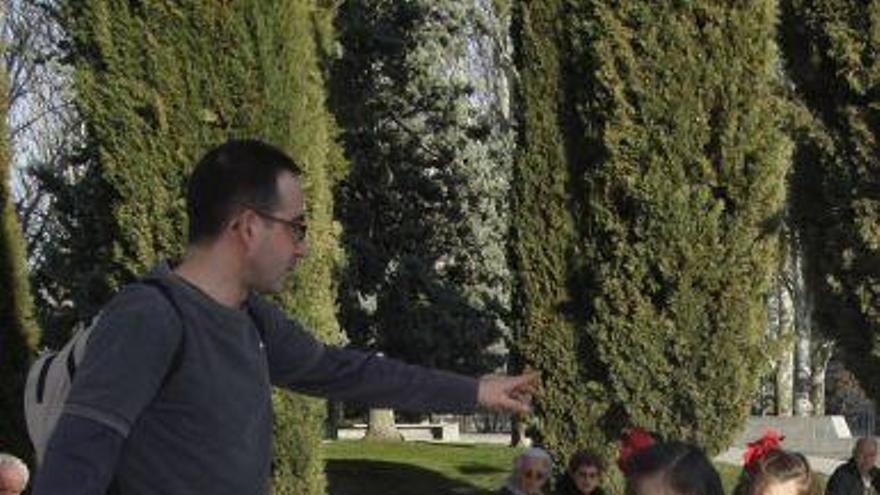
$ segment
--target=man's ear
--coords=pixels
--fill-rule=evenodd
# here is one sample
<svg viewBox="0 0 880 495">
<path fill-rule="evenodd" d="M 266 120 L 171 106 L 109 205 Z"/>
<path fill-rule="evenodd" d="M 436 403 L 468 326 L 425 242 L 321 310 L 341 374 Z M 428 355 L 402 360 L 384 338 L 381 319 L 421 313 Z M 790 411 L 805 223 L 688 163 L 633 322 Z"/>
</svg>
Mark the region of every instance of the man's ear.
<svg viewBox="0 0 880 495">
<path fill-rule="evenodd" d="M 259 220 L 256 214 L 249 210 L 243 210 L 237 215 L 233 217 L 226 227 L 227 232 L 239 241 L 246 245 L 250 245 L 258 234 L 258 228 L 257 224 Z"/>
</svg>

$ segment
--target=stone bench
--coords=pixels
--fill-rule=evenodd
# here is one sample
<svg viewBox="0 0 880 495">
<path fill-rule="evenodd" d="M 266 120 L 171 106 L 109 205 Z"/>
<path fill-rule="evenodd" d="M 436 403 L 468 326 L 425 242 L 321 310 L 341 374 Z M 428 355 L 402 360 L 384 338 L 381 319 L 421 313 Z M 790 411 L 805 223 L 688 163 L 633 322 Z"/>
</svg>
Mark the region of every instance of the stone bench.
<svg viewBox="0 0 880 495">
<path fill-rule="evenodd" d="M 761 437 L 768 428 L 778 431 L 786 437 L 782 444 L 784 448 L 808 455 L 837 459 L 847 458 L 856 439 L 853 438 L 843 416 L 787 417 L 768 416 L 758 417 L 753 416 L 748 419 L 733 444 L 734 448 L 744 449 L 748 443 Z"/>
<path fill-rule="evenodd" d="M 432 441 L 455 442 L 460 440 L 460 432 L 458 423 L 421 423 L 419 424 L 396 424 L 395 426 L 406 441 Z M 365 436 L 368 425 L 363 423 L 337 429 L 337 438 L 341 440 L 352 440 L 361 439 Z"/>
</svg>

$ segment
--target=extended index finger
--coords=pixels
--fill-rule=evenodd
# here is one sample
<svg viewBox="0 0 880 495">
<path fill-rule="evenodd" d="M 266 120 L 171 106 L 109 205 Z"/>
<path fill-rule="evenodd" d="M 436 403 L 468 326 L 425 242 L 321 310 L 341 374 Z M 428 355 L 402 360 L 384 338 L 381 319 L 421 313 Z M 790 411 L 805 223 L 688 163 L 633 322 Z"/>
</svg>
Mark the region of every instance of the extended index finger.
<svg viewBox="0 0 880 495">
<path fill-rule="evenodd" d="M 538 372 L 533 371 L 514 377 L 515 381 L 512 388 L 532 394 L 536 393 L 539 381 L 540 375 Z"/>
</svg>

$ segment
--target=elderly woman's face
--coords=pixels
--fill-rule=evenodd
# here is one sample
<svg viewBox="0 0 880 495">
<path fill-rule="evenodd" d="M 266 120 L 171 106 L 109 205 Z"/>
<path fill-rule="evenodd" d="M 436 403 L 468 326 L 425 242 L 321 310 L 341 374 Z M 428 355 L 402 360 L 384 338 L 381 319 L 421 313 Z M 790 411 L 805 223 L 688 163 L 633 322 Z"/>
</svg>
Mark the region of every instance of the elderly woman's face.
<svg viewBox="0 0 880 495">
<path fill-rule="evenodd" d="M 601 473 L 598 467 L 590 465 L 580 465 L 574 472 L 570 473 L 579 491 L 584 495 L 589 495 L 599 486 L 601 479 Z"/>
<path fill-rule="evenodd" d="M 25 475 L 20 472 L 17 468 L 7 467 L 0 466 L 0 495 L 17 495 L 23 492 L 25 488 Z"/>
<path fill-rule="evenodd" d="M 523 491 L 530 495 L 540 493 L 542 487 L 547 480 L 549 475 L 549 467 L 546 462 L 540 459 L 525 459 L 519 473 L 519 484 Z"/>
</svg>

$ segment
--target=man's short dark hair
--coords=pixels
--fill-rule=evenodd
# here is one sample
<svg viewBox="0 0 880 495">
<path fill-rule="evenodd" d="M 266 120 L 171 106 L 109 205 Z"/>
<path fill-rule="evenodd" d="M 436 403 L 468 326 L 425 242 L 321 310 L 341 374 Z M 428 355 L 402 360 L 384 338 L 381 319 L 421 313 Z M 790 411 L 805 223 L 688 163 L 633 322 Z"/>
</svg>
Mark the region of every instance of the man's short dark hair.
<svg viewBox="0 0 880 495">
<path fill-rule="evenodd" d="M 277 178 L 283 172 L 288 172 L 299 178 L 301 171 L 293 160 L 278 148 L 257 140 L 230 140 L 207 152 L 195 167 L 188 181 L 187 194 L 187 210 L 189 217 L 188 239 L 191 244 L 216 239 L 232 216 L 243 204 L 269 212 L 277 208 L 279 201 Z"/>
</svg>

